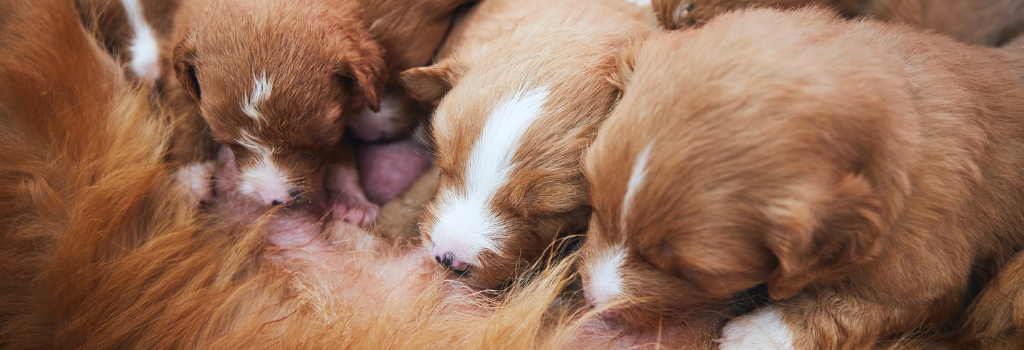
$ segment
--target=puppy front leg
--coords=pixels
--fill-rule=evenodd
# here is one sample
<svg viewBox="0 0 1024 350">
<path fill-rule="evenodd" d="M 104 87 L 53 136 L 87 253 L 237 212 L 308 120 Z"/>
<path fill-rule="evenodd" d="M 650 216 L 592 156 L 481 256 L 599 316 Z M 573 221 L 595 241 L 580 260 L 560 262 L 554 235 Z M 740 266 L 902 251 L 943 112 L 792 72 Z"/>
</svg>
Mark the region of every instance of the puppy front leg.
<svg viewBox="0 0 1024 350">
<path fill-rule="evenodd" d="M 352 144 L 347 140 L 342 140 L 334 150 L 324 178 L 324 186 L 333 202 L 333 214 L 344 221 L 362 227 L 366 227 L 373 223 L 379 210 L 378 206 L 368 201 L 360 184 L 359 173 Z"/>
<path fill-rule="evenodd" d="M 213 138 L 209 127 L 197 112 L 176 110 L 172 109 L 173 116 L 171 141 L 167 153 L 166 158 L 171 167 L 176 169 L 175 180 L 181 193 L 192 200 L 197 200 L 208 203 L 214 198 L 214 191 L 211 178 L 214 167 L 216 153 L 219 145 Z"/>
</svg>

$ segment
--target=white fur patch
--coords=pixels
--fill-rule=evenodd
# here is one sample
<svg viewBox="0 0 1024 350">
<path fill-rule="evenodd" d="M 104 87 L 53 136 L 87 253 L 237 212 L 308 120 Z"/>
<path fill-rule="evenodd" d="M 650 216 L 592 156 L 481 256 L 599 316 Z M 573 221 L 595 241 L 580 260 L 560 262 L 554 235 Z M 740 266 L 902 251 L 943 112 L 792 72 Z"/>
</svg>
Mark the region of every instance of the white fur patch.
<svg viewBox="0 0 1024 350">
<path fill-rule="evenodd" d="M 653 144 L 649 144 L 644 150 L 640 152 L 634 162 L 629 180 L 627 184 L 627 191 L 624 197 L 620 217 L 620 230 L 624 235 L 626 232 L 626 221 L 636 193 L 642 185 L 646 174 L 646 167 Z"/>
<path fill-rule="evenodd" d="M 130 46 L 131 58 L 130 67 L 135 74 L 142 79 L 154 81 L 160 77 L 158 61 L 159 57 L 159 45 L 153 31 L 144 17 L 138 0 L 121 0 L 127 14 L 129 20 L 129 24 L 135 34 Z"/>
<path fill-rule="evenodd" d="M 182 192 L 191 199 L 199 199 L 210 190 L 210 180 L 214 167 L 214 161 L 207 161 L 205 162 L 194 162 L 182 167 L 178 169 L 175 175 L 175 180 Z"/>
<path fill-rule="evenodd" d="M 594 261 L 587 265 L 590 278 L 587 288 L 587 293 L 598 307 L 613 302 L 615 298 L 623 293 L 623 284 L 622 267 L 624 264 L 626 256 L 626 249 L 621 243 L 613 247 L 600 253 Z"/>
<path fill-rule="evenodd" d="M 264 201 L 268 198 L 274 198 L 286 200 L 290 198 L 287 174 L 276 165 L 271 157 L 275 148 L 260 145 L 254 135 L 244 132 L 241 140 L 237 140 L 238 144 L 257 154 L 258 158 L 254 165 L 242 173 L 239 190 L 244 193 Z"/>
<path fill-rule="evenodd" d="M 725 325 L 719 347 L 720 350 L 789 350 L 794 349 L 792 332 L 783 320 L 780 312 L 771 307 L 766 307 L 751 313 L 735 318 Z"/>
<path fill-rule="evenodd" d="M 252 118 L 258 122 L 267 122 L 259 110 L 259 106 L 270 97 L 271 93 L 272 93 L 273 83 L 272 79 L 268 79 L 264 71 L 258 78 L 253 74 L 254 84 L 252 92 L 248 95 L 242 103 L 242 109 L 243 113 Z"/>
<path fill-rule="evenodd" d="M 519 141 L 528 128 L 542 112 L 542 107 L 549 93 L 544 87 L 523 93 L 518 93 L 509 100 L 496 107 L 489 116 L 470 153 L 465 176 L 466 186 L 464 193 L 453 191 L 442 193 L 438 196 L 438 221 L 431 233 L 431 240 L 435 246 L 453 254 L 459 259 L 473 265 L 479 265 L 478 253 L 487 250 L 502 254 L 497 242 L 505 232 L 499 218 L 489 208 L 488 204 L 500 187 L 504 186 L 513 167 L 511 158 L 519 147 Z"/>
</svg>

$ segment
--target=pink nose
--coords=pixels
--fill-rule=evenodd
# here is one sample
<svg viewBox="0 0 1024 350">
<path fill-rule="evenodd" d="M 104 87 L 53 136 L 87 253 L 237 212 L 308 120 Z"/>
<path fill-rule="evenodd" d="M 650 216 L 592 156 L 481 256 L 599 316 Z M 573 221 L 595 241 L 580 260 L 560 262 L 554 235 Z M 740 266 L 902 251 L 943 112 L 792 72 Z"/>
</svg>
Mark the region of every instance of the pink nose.
<svg viewBox="0 0 1024 350">
<path fill-rule="evenodd" d="M 620 314 L 619 310 L 613 308 L 609 308 L 599 312 L 599 316 L 605 319 L 612 319 L 619 318 Z M 599 308 L 604 306 L 597 302 L 596 302 L 590 292 L 584 289 L 584 295 L 586 303 L 592 308 Z"/>
<path fill-rule="evenodd" d="M 444 251 L 436 246 L 435 245 L 432 251 L 436 261 L 442 266 L 460 275 L 464 275 L 470 269 L 470 264 L 462 260 L 455 257 L 453 253 Z"/>
</svg>

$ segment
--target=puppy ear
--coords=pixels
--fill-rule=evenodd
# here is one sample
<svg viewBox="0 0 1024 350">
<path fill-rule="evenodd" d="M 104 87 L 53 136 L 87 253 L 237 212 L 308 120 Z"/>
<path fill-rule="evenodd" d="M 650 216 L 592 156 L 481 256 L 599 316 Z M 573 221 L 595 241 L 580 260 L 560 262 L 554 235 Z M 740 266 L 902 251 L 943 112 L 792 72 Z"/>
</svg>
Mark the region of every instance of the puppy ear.
<svg viewBox="0 0 1024 350">
<path fill-rule="evenodd" d="M 400 73 L 400 81 L 409 96 L 421 102 L 436 105 L 439 100 L 453 87 L 458 78 L 462 70 L 458 64 L 451 59 L 447 59 L 428 67 L 421 67 L 409 69 Z"/>
<path fill-rule="evenodd" d="M 880 238 L 888 229 L 883 219 L 882 206 L 869 183 L 860 175 L 848 175 L 837 184 L 832 193 L 819 204 L 796 200 L 777 204 L 767 210 L 766 215 L 777 227 L 766 234 L 765 243 L 778 259 L 778 266 L 768 280 L 768 291 L 771 298 L 776 300 L 790 297 L 818 278 L 871 258 L 880 251 Z"/>
<path fill-rule="evenodd" d="M 196 75 L 195 63 L 196 59 L 196 46 L 192 35 L 186 35 L 175 47 L 173 51 L 173 64 L 176 75 L 181 85 L 196 101 L 200 101 L 201 91 Z"/>
<path fill-rule="evenodd" d="M 370 39 L 369 33 L 360 33 L 350 37 L 353 41 L 335 67 L 334 74 L 345 83 L 353 85 L 360 91 L 367 107 L 378 113 L 380 105 L 380 96 L 387 80 L 387 68 L 383 57 L 384 53 L 382 48 Z"/>
<path fill-rule="evenodd" d="M 642 48 L 644 40 L 639 39 L 624 45 L 612 66 L 611 72 L 607 78 L 608 82 L 620 91 L 620 93 L 624 92 L 626 87 L 629 83 L 633 74 L 636 60 Z"/>
</svg>

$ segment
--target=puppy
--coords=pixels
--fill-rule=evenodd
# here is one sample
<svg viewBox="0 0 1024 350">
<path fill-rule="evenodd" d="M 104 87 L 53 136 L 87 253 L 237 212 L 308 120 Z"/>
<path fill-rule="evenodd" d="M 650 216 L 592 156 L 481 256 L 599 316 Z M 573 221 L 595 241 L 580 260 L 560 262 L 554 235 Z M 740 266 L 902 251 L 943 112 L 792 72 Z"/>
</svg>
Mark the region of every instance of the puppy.
<svg viewBox="0 0 1024 350">
<path fill-rule="evenodd" d="M 1024 1 L 1018 0 L 812 0 L 653 0 L 653 5 L 660 21 L 666 28 L 673 29 L 702 25 L 718 14 L 742 8 L 768 6 L 782 8 L 794 8 L 808 6 L 818 6 L 834 8 L 846 17 L 873 16 L 885 21 L 906 23 L 934 30 L 967 43 L 1000 46 L 1024 31 Z"/>
<path fill-rule="evenodd" d="M 241 191 L 266 205 L 276 205 L 320 195 L 323 191 L 324 175 L 330 155 L 336 151 L 343 132 L 345 114 L 364 106 L 376 111 L 386 75 L 382 52 L 360 23 L 357 4 L 343 0 L 268 1 L 257 4 L 239 0 L 193 0 L 184 4 L 177 26 L 181 38 L 173 50 L 173 64 L 178 83 L 175 87 L 186 92 L 197 105 L 199 113 L 209 126 L 214 139 L 230 147 L 236 157 L 240 173 L 238 185 Z M 375 211 L 376 207 L 364 200 L 356 178 L 345 176 L 334 180 L 357 181 L 351 185 L 341 187 L 352 190 L 341 194 L 359 205 L 339 207 L 339 215 L 346 216 L 348 210 Z"/>
<path fill-rule="evenodd" d="M 626 92 L 584 156 L 584 172 L 590 185 L 593 211 L 580 269 L 590 304 L 609 311 L 625 324 L 643 327 L 658 319 L 672 319 L 765 283 L 769 297 L 779 303 L 732 321 L 724 328 L 721 349 L 754 348 L 805 349 L 861 349 L 898 332 L 948 321 L 962 309 L 969 284 L 1022 247 L 1024 220 L 1024 108 L 1024 59 L 1018 52 L 962 45 L 944 37 L 873 21 L 847 22 L 818 9 L 787 12 L 754 9 L 720 16 L 701 29 L 673 32 L 651 38 L 619 64 Z"/>
<path fill-rule="evenodd" d="M 619 47 L 645 36 L 649 30 L 643 23 L 611 7 L 590 1 L 569 1 L 553 4 L 547 1 L 498 1 L 481 2 L 464 21 L 465 33 L 492 40 L 464 40 L 436 65 L 404 71 L 401 78 L 410 95 L 424 101 L 440 101 L 430 125 L 436 146 L 436 164 L 441 169 L 437 198 L 427 206 L 421 228 L 426 248 L 439 263 L 458 274 L 469 284 L 481 288 L 497 288 L 540 255 L 558 237 L 583 230 L 590 212 L 586 204 L 587 193 L 579 166 L 579 157 L 615 101 L 618 90 L 606 80 Z"/>
</svg>

